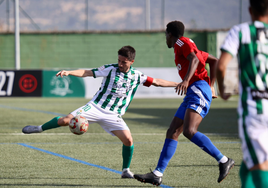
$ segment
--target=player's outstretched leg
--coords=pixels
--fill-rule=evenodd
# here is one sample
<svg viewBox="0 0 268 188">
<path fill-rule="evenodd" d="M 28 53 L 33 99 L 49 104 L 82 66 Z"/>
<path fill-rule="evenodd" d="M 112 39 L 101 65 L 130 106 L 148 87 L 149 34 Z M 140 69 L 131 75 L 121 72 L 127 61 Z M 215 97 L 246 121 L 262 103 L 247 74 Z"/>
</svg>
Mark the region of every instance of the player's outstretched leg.
<svg viewBox="0 0 268 188">
<path fill-rule="evenodd" d="M 207 153 L 214 158 L 219 162 L 219 169 L 220 173 L 218 179 L 218 183 L 219 183 L 227 176 L 234 165 L 234 160 L 225 156 L 218 150 L 207 136 L 199 132 L 198 132 L 189 140 L 198 146 Z"/>
<path fill-rule="evenodd" d="M 42 125 L 38 126 L 34 126 L 30 125 L 24 127 L 22 130 L 23 133 L 26 134 L 36 133 L 40 133 L 46 130 L 56 128 L 61 126 L 59 125 L 58 124 L 58 119 L 61 118 L 60 115 L 59 117 L 55 117 L 46 123 Z"/>
</svg>

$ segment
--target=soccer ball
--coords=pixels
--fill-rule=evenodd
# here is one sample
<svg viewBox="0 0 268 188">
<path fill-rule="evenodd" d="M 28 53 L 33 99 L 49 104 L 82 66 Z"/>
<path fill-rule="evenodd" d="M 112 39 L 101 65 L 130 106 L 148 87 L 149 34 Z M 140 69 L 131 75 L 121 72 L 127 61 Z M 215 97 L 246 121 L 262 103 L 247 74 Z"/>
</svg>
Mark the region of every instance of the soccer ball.
<svg viewBox="0 0 268 188">
<path fill-rule="evenodd" d="M 78 116 L 73 117 L 70 122 L 69 124 L 69 128 L 71 132 L 77 135 L 80 135 L 85 133 L 86 131 L 87 133 L 88 127 L 88 122 L 86 118 L 80 115 L 76 115 Z"/>
</svg>

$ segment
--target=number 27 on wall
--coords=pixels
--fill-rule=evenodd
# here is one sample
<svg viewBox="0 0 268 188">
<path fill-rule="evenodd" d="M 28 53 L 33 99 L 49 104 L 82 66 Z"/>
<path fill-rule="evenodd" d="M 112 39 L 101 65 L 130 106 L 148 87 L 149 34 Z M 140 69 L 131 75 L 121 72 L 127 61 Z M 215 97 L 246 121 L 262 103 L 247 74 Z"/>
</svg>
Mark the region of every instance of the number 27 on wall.
<svg viewBox="0 0 268 188">
<path fill-rule="evenodd" d="M 0 71 L 0 96 L 10 96 L 12 93 L 13 84 L 14 80 L 14 72 L 12 71 L 8 71 L 6 72 Z M 6 91 L 4 90 L 3 89 L 4 86 L 6 82 L 7 77 L 9 77 L 7 85 L 7 87 Z"/>
</svg>

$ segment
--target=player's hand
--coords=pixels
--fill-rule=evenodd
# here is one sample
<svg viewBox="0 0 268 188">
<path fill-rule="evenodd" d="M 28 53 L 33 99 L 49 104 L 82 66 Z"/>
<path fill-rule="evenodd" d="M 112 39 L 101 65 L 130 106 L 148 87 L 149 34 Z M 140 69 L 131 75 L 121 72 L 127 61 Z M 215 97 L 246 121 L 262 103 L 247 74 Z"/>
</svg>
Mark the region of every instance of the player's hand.
<svg viewBox="0 0 268 188">
<path fill-rule="evenodd" d="M 183 95 L 187 93 L 188 84 L 190 84 L 186 81 L 183 81 L 177 85 L 175 89 L 176 94 L 178 91 L 178 95 Z"/>
<path fill-rule="evenodd" d="M 59 71 L 56 75 L 58 77 L 59 76 L 63 77 L 64 76 L 68 76 L 69 75 L 69 71 L 61 70 L 63 71 Z"/>
<path fill-rule="evenodd" d="M 218 98 L 216 94 L 214 86 L 211 87 L 212 95 L 212 99 Z"/>
</svg>

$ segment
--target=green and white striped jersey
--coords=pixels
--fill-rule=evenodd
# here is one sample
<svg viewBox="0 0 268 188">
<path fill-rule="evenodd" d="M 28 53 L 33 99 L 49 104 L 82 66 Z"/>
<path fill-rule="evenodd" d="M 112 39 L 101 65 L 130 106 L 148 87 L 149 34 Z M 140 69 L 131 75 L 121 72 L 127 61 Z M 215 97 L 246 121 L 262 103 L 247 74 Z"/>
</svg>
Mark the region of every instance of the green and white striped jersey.
<svg viewBox="0 0 268 188">
<path fill-rule="evenodd" d="M 100 89 L 96 93 L 91 101 L 92 101 L 99 106 L 104 109 L 106 109 L 122 115 L 124 114 L 133 98 L 135 93 L 137 89 L 140 84 L 145 84 L 148 77 L 141 72 L 131 67 L 129 71 L 126 73 L 121 72 L 118 68 L 118 64 L 110 64 L 108 65 L 104 65 L 96 69 L 92 69 L 94 78 L 99 77 L 103 77 Z"/>
<path fill-rule="evenodd" d="M 243 23 L 235 26 L 231 28 L 221 48 L 222 51 L 226 51 L 235 56 L 237 55 L 239 63 L 239 87 L 240 99 L 238 109 L 239 114 L 244 116 L 249 114 L 253 115 L 258 114 L 263 114 L 268 115 L 268 48 L 268 25 L 258 21 L 251 23 Z"/>
</svg>

